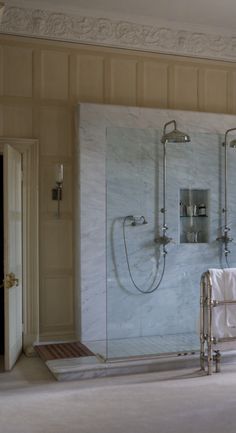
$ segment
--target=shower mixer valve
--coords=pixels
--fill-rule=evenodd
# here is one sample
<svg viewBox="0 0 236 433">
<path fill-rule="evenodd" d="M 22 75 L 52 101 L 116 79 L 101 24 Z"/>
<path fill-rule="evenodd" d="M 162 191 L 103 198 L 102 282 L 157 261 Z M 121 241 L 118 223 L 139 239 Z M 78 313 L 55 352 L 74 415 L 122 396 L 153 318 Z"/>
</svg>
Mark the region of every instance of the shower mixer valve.
<svg viewBox="0 0 236 433">
<path fill-rule="evenodd" d="M 233 238 L 228 236 L 228 231 L 229 233 L 230 229 L 229 227 L 225 227 L 223 233 L 223 235 L 216 238 L 218 239 L 215 240 L 220 241 L 221 241 L 225 243 L 226 244 L 233 241 Z"/>
<path fill-rule="evenodd" d="M 227 226 L 226 225 L 223 231 L 223 234 L 216 239 L 217 241 L 221 241 L 224 245 L 224 254 L 227 258 L 228 254 L 230 254 L 230 250 L 228 248 L 228 244 L 233 241 L 233 238 L 228 236 L 228 232 L 230 231 L 230 228 Z"/>
<path fill-rule="evenodd" d="M 173 238 L 166 236 L 160 236 L 156 238 L 155 237 L 154 241 L 159 244 L 164 245 L 164 246 L 169 244 L 170 243 L 174 243 L 174 242 Z"/>
</svg>

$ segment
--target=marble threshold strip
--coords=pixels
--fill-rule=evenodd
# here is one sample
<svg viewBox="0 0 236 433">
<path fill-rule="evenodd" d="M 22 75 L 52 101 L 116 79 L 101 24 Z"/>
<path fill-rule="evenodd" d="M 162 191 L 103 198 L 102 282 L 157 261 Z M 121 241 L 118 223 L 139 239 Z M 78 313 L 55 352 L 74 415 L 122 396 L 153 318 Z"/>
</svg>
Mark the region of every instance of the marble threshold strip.
<svg viewBox="0 0 236 433">
<path fill-rule="evenodd" d="M 200 370 L 199 353 L 195 353 L 194 355 L 180 356 L 159 356 L 155 358 L 140 359 L 132 360 L 128 359 L 115 362 L 104 362 L 97 356 L 51 360 L 46 362 L 46 365 L 56 380 L 61 381 L 66 381 L 87 379 L 135 374 L 171 371 L 181 369 L 185 370 L 186 369 L 193 368 L 196 375 L 206 375 L 206 373 Z M 222 368 L 224 364 L 231 364 L 236 365 L 236 351 L 231 351 L 233 350 L 222 353 Z"/>
</svg>

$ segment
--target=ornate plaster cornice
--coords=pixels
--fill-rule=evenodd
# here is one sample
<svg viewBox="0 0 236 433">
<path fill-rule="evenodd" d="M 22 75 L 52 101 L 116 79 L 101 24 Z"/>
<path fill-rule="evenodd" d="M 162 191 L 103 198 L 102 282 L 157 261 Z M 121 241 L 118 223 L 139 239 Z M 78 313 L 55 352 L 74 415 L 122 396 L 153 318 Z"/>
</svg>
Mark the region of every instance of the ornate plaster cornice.
<svg viewBox="0 0 236 433">
<path fill-rule="evenodd" d="M 202 31 L 195 31 L 174 29 L 167 25 L 163 26 L 142 24 L 129 21 L 118 20 L 111 18 L 107 18 L 75 15 L 43 9 L 32 9 L 14 6 L 10 6 L 5 9 L 0 29 L 0 33 L 43 38 L 64 41 L 98 45 L 145 51 L 197 57 L 232 61 L 236 61 L 236 36 L 223 35 L 219 35 Z"/>
</svg>

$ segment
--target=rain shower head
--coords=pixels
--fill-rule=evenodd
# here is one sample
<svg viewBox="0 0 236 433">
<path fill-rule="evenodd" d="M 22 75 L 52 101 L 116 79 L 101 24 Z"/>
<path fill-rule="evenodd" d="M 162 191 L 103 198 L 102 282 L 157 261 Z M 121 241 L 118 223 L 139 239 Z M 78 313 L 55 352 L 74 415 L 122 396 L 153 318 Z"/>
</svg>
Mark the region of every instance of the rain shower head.
<svg viewBox="0 0 236 433">
<path fill-rule="evenodd" d="M 225 134 L 223 146 L 227 147 L 227 138 L 229 133 L 235 131 L 236 131 L 236 128 L 232 128 L 228 129 L 225 133 Z M 236 140 L 235 138 L 230 141 L 229 140 L 228 138 L 229 143 L 228 146 L 232 148 L 236 148 Z M 230 138 L 231 133 L 229 136 Z"/>
<path fill-rule="evenodd" d="M 164 125 L 163 134 L 161 141 L 163 144 L 168 142 L 175 143 L 183 143 L 190 142 L 190 138 L 189 135 L 184 132 L 179 131 L 177 128 L 176 122 L 177 121 L 173 120 L 169 122 L 168 122 Z M 174 129 L 168 133 L 166 133 L 166 127 L 173 123 L 174 125 Z"/>
<path fill-rule="evenodd" d="M 236 139 L 232 139 L 234 140 L 230 141 L 229 147 L 231 148 L 235 148 L 236 150 Z"/>
<path fill-rule="evenodd" d="M 162 143 L 167 142 L 177 143 L 181 143 L 190 142 L 190 138 L 187 134 L 176 129 L 174 129 L 174 130 L 164 135 L 163 136 L 161 140 Z"/>
</svg>

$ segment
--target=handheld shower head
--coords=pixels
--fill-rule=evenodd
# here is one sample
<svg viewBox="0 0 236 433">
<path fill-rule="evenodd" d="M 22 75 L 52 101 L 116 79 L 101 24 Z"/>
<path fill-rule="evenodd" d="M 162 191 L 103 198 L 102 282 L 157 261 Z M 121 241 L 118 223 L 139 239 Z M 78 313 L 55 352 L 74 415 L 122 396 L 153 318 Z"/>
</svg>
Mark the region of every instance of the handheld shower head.
<svg viewBox="0 0 236 433">
<path fill-rule="evenodd" d="M 128 219 L 132 221 L 131 224 L 133 226 L 148 224 L 148 222 L 144 216 L 143 215 L 139 216 L 128 215 L 130 216 L 126 216 L 125 219 Z"/>
</svg>

